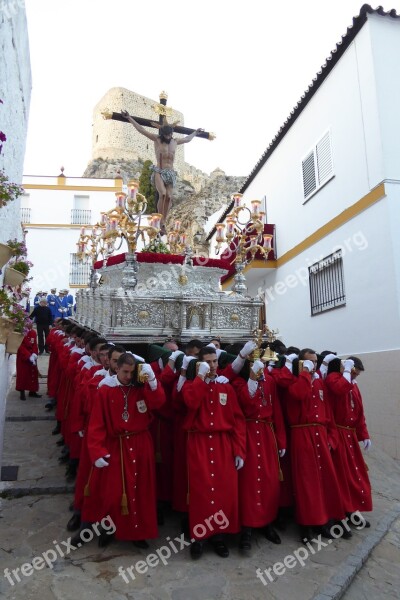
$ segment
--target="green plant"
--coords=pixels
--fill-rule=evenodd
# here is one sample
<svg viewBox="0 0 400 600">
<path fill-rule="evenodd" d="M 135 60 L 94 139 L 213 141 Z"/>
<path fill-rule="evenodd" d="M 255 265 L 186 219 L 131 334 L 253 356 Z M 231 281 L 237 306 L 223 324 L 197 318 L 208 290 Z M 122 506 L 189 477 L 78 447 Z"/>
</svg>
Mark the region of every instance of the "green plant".
<svg viewBox="0 0 400 600">
<path fill-rule="evenodd" d="M 18 257 L 27 255 L 27 248 L 25 242 L 26 241 L 19 241 L 15 238 L 7 241 L 6 244 L 12 249 L 13 253 L 14 256 Z"/>
<path fill-rule="evenodd" d="M 143 252 L 156 253 L 167 254 L 171 254 L 171 253 L 167 246 L 162 242 L 158 240 L 152 240 L 148 245 L 143 248 Z"/>
<path fill-rule="evenodd" d="M 18 271 L 26 276 L 27 276 L 29 272 L 31 267 L 33 266 L 31 262 L 23 260 L 19 260 L 12 263 L 9 266 L 15 270 Z"/>
<path fill-rule="evenodd" d="M 24 309 L 20 304 L 14 303 L 11 307 L 9 313 L 9 317 L 13 323 L 13 330 L 18 333 L 26 334 L 29 329 L 29 327 L 32 323 L 31 319 L 27 315 Z"/>
<path fill-rule="evenodd" d="M 151 173 L 152 175 L 151 167 L 152 163 L 150 160 L 146 160 L 143 165 L 143 169 L 139 178 L 139 192 L 145 196 L 147 201 L 147 205 L 146 214 L 151 214 L 156 212 L 155 195 L 155 189 L 151 182 Z"/>
<path fill-rule="evenodd" d="M 12 303 L 12 301 L 8 294 L 4 289 L 0 289 L 0 316 L 2 316 L 6 318 L 10 317 L 10 311 Z"/>
<path fill-rule="evenodd" d="M 7 203 L 16 199 L 24 193 L 24 191 L 22 187 L 14 183 L 10 182 L 8 178 L 3 171 L 0 170 L 0 207 L 5 206 Z"/>
</svg>

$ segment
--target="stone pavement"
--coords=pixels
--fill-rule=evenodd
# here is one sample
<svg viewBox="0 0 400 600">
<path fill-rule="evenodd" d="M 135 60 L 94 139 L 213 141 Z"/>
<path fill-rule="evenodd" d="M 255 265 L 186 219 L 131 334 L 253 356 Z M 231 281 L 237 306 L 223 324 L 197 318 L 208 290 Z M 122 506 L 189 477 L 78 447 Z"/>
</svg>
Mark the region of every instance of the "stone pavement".
<svg viewBox="0 0 400 600">
<path fill-rule="evenodd" d="M 374 447 L 366 457 L 374 491 L 374 512 L 368 516 L 372 527 L 354 532 L 352 540 L 334 540 L 319 550 L 316 542 L 306 558 L 307 549 L 299 542 L 297 528 L 292 524 L 282 535 L 282 545 L 273 545 L 260 534 L 255 535 L 252 556 L 248 559 L 239 554 L 235 535 L 229 538 L 230 557 L 222 560 L 207 547 L 200 561 L 192 561 L 187 546 L 180 550 L 180 542 L 173 539 L 180 536 L 179 518 L 172 514 L 159 529 L 159 539 L 150 541 L 150 550 L 139 550 L 127 542 L 114 542 L 104 549 L 98 547 L 96 539 L 78 549 L 69 549 L 67 541 L 71 535 L 64 527 L 72 514 L 67 510 L 72 499 L 73 486 L 66 484 L 64 476 L 65 468 L 58 464 L 59 449 L 51 432 L 55 424 L 53 415 L 44 411 L 46 379 L 42 378 L 40 388 L 43 398 L 20 401 L 17 393 L 11 389 L 7 402 L 3 465 L 19 465 L 18 482 L 0 482 L 0 591 L 6 600 L 75 600 L 80 597 L 119 600 L 259 600 L 263 599 L 280 600 L 323 600 L 343 598 L 350 600 L 378 597 L 398 598 L 399 582 L 397 572 L 400 554 L 400 464 Z M 160 559 L 157 566 L 147 566 L 143 561 L 158 550 L 165 556 L 165 566 Z M 285 560 L 290 555 L 294 556 L 285 565 L 276 565 L 273 583 L 263 571 Z M 41 372 L 46 373 L 48 357 L 42 356 L 38 360 Z M 54 561 L 49 568 L 41 558 L 43 554 Z M 18 570 L 7 578 L 3 569 Z M 119 573 L 118 568 L 123 566 L 127 583 Z M 267 586 L 257 576 L 257 569 L 261 571 Z M 154 564 L 160 555 L 149 559 L 149 564 Z M 126 570 L 133 564 L 132 578 Z M 304 556 L 303 567 L 299 558 Z"/>
</svg>

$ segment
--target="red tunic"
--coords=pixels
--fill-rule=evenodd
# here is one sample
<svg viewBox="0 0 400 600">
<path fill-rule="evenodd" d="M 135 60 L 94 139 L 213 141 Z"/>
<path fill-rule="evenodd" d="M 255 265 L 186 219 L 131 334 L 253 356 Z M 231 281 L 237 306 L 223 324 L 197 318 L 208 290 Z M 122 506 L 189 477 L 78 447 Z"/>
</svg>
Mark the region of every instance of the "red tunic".
<svg viewBox="0 0 400 600">
<path fill-rule="evenodd" d="M 372 502 L 371 487 L 365 462 L 358 442 L 370 438 L 366 425 L 362 399 L 357 383 L 349 382 L 339 373 L 330 373 L 324 382 L 327 388 L 335 422 L 338 429 L 339 441 L 337 448 L 331 453 L 336 469 L 341 490 L 344 507 L 346 512 L 365 511 L 372 511 Z"/>
<path fill-rule="evenodd" d="M 38 377 L 38 371 L 37 366 L 31 363 L 29 359 L 33 353 L 38 354 L 37 335 L 35 331 L 31 328 L 24 337 L 20 346 L 17 352 L 16 363 L 16 391 L 24 391 L 37 392 L 39 388 Z"/>
<path fill-rule="evenodd" d="M 288 390 L 287 403 L 287 411 L 288 419 L 291 430 L 291 459 L 297 523 L 305 526 L 324 525 L 331 519 L 341 520 L 345 516 L 338 482 L 329 447 L 335 445 L 330 433 L 333 429 L 329 401 L 321 379 L 312 379 L 308 372 L 302 371 Z"/>
<path fill-rule="evenodd" d="M 109 466 L 101 469 L 94 467 L 94 475 L 97 470 L 102 471 L 103 497 L 101 501 L 103 514 L 111 517 L 116 527 L 116 538 L 124 540 L 135 540 L 158 537 L 156 510 L 155 469 L 153 442 L 148 429 L 151 418 L 150 411 L 159 408 L 165 401 L 165 393 L 160 383 L 153 392 L 147 383 L 142 387 L 128 387 L 119 385 L 117 378 L 110 378 L 110 383 L 102 386 L 98 391 L 98 396 L 93 408 L 88 427 L 88 450 L 92 462 L 109 454 Z M 123 420 L 125 397 L 127 397 L 127 420 Z M 126 502 L 128 514 L 123 514 L 124 494 L 126 494 Z"/>
<path fill-rule="evenodd" d="M 238 403 L 235 391 L 229 383 L 206 382 L 197 377 L 193 381 L 185 383 L 182 389 L 183 398 L 188 410 L 184 428 L 188 432 L 187 451 L 189 489 L 189 520 L 192 538 L 205 539 L 219 533 L 236 533 L 240 529 L 238 505 L 238 474 L 235 467 L 234 457 L 239 456 L 245 459 L 246 453 L 246 430 L 244 417 Z M 224 515 L 229 524 L 225 521 L 220 525 L 211 519 L 211 526 L 207 526 L 207 520 L 218 512 Z"/>
<path fill-rule="evenodd" d="M 239 502 L 241 525 L 247 527 L 262 527 L 270 523 L 276 518 L 279 506 L 280 488 L 280 481 L 279 477 L 280 465 L 278 449 L 286 448 L 286 432 L 280 405 L 276 395 L 276 388 L 273 379 L 265 372 L 265 381 L 258 381 L 258 386 L 254 396 L 250 395 L 247 382 L 240 377 L 234 380 L 239 402 L 246 419 L 247 436 L 246 459 L 244 466 L 239 472 Z"/>
</svg>

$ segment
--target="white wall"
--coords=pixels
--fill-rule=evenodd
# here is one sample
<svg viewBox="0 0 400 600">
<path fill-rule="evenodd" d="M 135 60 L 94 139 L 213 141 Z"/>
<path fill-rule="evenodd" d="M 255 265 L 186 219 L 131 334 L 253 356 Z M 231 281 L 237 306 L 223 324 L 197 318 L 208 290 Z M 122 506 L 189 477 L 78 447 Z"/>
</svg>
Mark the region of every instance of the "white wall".
<svg viewBox="0 0 400 600">
<path fill-rule="evenodd" d="M 8 9 L 0 11 L 0 99 L 4 100 L 0 107 L 0 118 L 1 130 L 7 135 L 7 140 L 3 145 L 3 149 L 0 155 L 0 169 L 4 170 L 10 181 L 21 184 L 31 89 L 31 76 L 28 37 L 25 10 L 17 4 L 9 5 Z M 15 357 L 8 358 L 5 354 L 5 346 L 0 344 L 0 464 L 1 466 L 6 395 L 9 388 L 12 373 L 15 368 Z M 20 205 L 19 201 L 9 203 L 6 207 L 0 208 L 0 243 L 15 237 L 21 239 L 22 233 L 20 222 Z M 0 275 L 0 287 L 4 276 Z"/>
</svg>

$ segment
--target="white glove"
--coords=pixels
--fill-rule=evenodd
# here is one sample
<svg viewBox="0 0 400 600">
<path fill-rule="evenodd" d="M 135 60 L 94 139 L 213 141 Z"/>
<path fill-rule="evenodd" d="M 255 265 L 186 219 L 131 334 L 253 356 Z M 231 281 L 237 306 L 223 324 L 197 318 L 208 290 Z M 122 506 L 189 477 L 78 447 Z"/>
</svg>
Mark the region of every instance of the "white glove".
<svg viewBox="0 0 400 600">
<path fill-rule="evenodd" d="M 208 346 L 206 347 L 210 347 L 214 349 L 215 350 L 217 350 L 216 346 L 212 343 L 210 343 L 206 345 Z"/>
<path fill-rule="evenodd" d="M 226 351 L 221 349 L 216 349 L 216 353 L 218 360 L 219 358 L 222 353 L 226 353 Z"/>
<path fill-rule="evenodd" d="M 348 360 L 344 360 L 342 363 L 344 367 L 344 371 L 351 372 L 352 368 L 354 368 L 354 361 L 351 359 L 346 359 Z"/>
<path fill-rule="evenodd" d="M 314 371 L 314 363 L 310 360 L 304 360 L 303 365 L 303 369 L 307 369 L 310 373 Z"/>
<path fill-rule="evenodd" d="M 147 375 L 148 377 L 149 382 L 155 379 L 155 375 L 153 370 L 151 366 L 149 364 L 145 363 L 142 367 L 142 375 Z"/>
<path fill-rule="evenodd" d="M 182 375 L 180 375 L 178 380 L 177 387 L 177 391 L 180 392 L 183 386 L 186 381 L 186 377 Z"/>
<path fill-rule="evenodd" d="M 198 371 L 198 375 L 206 377 L 205 376 L 209 373 L 210 369 L 210 368 L 207 362 L 200 362 L 199 364 Z"/>
<path fill-rule="evenodd" d="M 327 365 L 333 360 L 339 357 L 335 356 L 337 355 L 331 353 L 331 354 L 326 355 L 323 359 L 323 363 L 326 363 Z"/>
<path fill-rule="evenodd" d="M 222 375 L 215 377 L 215 382 L 220 383 L 229 383 L 229 379 L 226 377 Z"/>
<path fill-rule="evenodd" d="M 291 354 L 287 356 L 286 357 L 286 361 L 292 362 L 294 359 L 298 358 L 298 355 L 294 353 Z"/>
<path fill-rule="evenodd" d="M 36 364 L 37 356 L 36 354 L 32 354 L 29 358 L 29 361 L 34 365 Z"/>
<path fill-rule="evenodd" d="M 108 466 L 109 466 L 109 463 L 104 460 L 104 458 L 100 458 L 96 460 L 94 464 L 95 464 L 96 467 L 101 468 Z M 105 456 L 105 458 L 109 458 L 110 456 L 109 454 Z"/>
<path fill-rule="evenodd" d="M 264 371 L 264 364 L 261 360 L 257 359 L 258 360 L 255 360 L 251 368 L 252 372 L 256 375 L 258 374 L 260 370 Z"/>
<path fill-rule="evenodd" d="M 328 366 L 322 363 L 319 368 L 322 378 L 325 379 L 327 375 L 328 370 Z"/>
<path fill-rule="evenodd" d="M 188 366 L 191 361 L 196 359 L 196 357 L 194 356 L 184 356 L 182 364 L 182 369 L 184 369 L 186 370 Z"/>
<path fill-rule="evenodd" d="M 84 432 L 85 431 L 82 430 L 78 431 L 78 434 L 80 438 L 83 438 L 84 436 Z M 103 459 L 98 459 L 101 460 Z"/>
<path fill-rule="evenodd" d="M 278 451 L 279 457 L 282 457 L 280 458 L 284 457 L 285 453 L 286 453 L 286 449 L 281 449 L 279 450 Z"/>
<path fill-rule="evenodd" d="M 369 450 L 372 444 L 371 440 L 369 439 L 365 439 L 364 441 L 363 439 L 364 450 L 367 451 Z"/>
<path fill-rule="evenodd" d="M 240 354 L 242 358 L 247 356 L 257 348 L 257 344 L 252 340 L 251 340 L 247 342 L 246 343 L 240 352 Z"/>
<path fill-rule="evenodd" d="M 244 463 L 244 461 L 240 456 L 236 456 L 235 459 L 235 466 L 237 470 L 239 470 L 243 467 Z"/>
<path fill-rule="evenodd" d="M 169 357 L 169 360 L 175 361 L 178 357 L 178 356 L 183 354 L 185 353 L 179 350 L 175 350 L 177 351 L 173 351 Z"/>
</svg>

